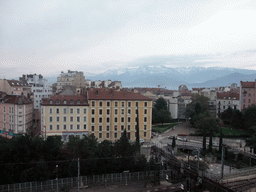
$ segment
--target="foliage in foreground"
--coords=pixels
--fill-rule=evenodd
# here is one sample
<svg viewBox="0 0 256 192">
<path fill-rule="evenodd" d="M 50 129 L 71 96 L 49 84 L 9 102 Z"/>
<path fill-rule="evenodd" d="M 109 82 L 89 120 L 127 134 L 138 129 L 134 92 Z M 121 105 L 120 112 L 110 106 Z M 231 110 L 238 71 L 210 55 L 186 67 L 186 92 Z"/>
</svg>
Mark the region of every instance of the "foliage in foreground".
<svg viewBox="0 0 256 192">
<path fill-rule="evenodd" d="M 96 138 L 93 135 L 85 136 L 81 139 L 75 137 L 70 139 L 69 142 L 64 144 L 59 136 L 49 137 L 45 140 L 39 137 L 31 138 L 27 136 L 15 137 L 11 140 L 6 140 L 0 137 L 0 173 L 2 176 L 0 179 L 0 184 L 14 183 L 34 181 L 39 181 L 51 179 L 55 179 L 57 174 L 59 178 L 70 177 L 77 177 L 78 156 L 80 159 L 80 171 L 81 175 L 89 175 L 122 172 L 125 170 L 136 171 L 144 170 L 147 162 L 145 156 L 139 155 L 135 146 L 136 145 L 131 144 L 126 136 L 126 130 L 120 139 L 115 144 L 108 141 L 103 141 L 102 143 L 98 143 Z M 55 168 L 57 164 L 59 168 Z"/>
</svg>

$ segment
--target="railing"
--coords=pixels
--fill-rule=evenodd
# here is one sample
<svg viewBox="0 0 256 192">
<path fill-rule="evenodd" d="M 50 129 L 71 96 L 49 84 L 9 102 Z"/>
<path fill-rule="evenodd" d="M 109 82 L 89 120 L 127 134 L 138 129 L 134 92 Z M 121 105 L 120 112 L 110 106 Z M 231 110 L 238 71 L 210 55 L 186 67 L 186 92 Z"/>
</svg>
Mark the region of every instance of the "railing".
<svg viewBox="0 0 256 192">
<path fill-rule="evenodd" d="M 110 183 L 120 183 L 128 181 L 136 181 L 149 179 L 149 181 L 154 178 L 154 171 L 146 171 L 144 172 L 140 172 L 120 173 L 106 174 L 100 175 L 84 176 L 80 176 L 79 183 L 78 185 L 78 179 L 77 177 L 69 178 L 65 178 L 45 181 L 39 182 L 31 182 L 11 184 L 5 185 L 1 185 L 0 187 L 0 191 L 3 192 L 31 192 L 51 190 L 61 189 L 72 188 L 77 188 L 79 184 L 79 188 L 84 188 L 89 186 L 104 185 L 106 186 Z M 164 170 L 160 170 L 160 180 L 164 180 L 165 178 L 165 172 Z"/>
</svg>

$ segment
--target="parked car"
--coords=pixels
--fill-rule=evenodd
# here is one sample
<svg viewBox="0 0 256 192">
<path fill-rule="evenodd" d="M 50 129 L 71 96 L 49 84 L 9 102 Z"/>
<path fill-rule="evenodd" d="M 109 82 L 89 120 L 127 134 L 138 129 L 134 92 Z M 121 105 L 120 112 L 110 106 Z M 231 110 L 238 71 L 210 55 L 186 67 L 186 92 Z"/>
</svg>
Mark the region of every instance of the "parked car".
<svg viewBox="0 0 256 192">
<path fill-rule="evenodd" d="M 142 139 L 140 139 L 140 144 L 143 144 L 144 142 L 144 140 Z"/>
<path fill-rule="evenodd" d="M 181 141 L 187 142 L 187 138 L 180 138 L 179 136 L 178 140 Z"/>
</svg>

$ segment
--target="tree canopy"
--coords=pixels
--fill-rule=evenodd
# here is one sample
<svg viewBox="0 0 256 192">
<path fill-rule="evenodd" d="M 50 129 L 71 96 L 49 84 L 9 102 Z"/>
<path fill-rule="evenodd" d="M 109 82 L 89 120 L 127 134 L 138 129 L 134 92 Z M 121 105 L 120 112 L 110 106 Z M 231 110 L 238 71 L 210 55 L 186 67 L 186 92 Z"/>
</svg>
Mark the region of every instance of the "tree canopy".
<svg viewBox="0 0 256 192">
<path fill-rule="evenodd" d="M 168 123 L 172 122 L 172 120 L 170 112 L 169 113 L 167 106 L 167 102 L 162 98 L 158 98 L 160 99 L 157 99 L 153 107 L 152 112 L 152 122 L 153 124 L 160 123 Z"/>
</svg>

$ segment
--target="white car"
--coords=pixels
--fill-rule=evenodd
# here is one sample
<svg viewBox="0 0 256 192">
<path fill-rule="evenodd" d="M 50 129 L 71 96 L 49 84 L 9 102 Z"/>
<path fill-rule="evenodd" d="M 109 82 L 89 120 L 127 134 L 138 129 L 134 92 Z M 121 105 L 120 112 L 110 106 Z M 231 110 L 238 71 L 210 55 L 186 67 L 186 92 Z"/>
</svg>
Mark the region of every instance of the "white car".
<svg viewBox="0 0 256 192">
<path fill-rule="evenodd" d="M 144 140 L 142 139 L 140 139 L 140 144 L 143 144 L 144 142 Z"/>
</svg>

